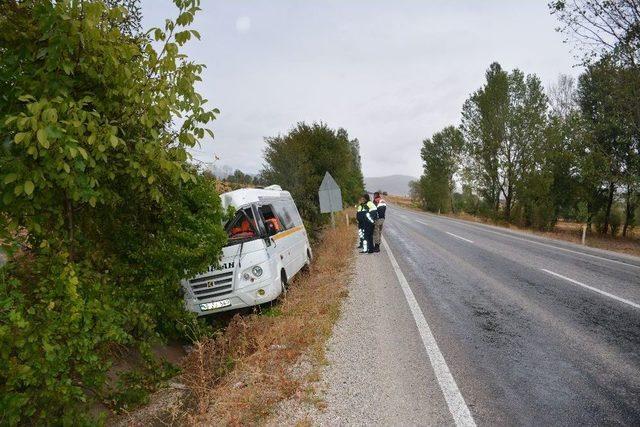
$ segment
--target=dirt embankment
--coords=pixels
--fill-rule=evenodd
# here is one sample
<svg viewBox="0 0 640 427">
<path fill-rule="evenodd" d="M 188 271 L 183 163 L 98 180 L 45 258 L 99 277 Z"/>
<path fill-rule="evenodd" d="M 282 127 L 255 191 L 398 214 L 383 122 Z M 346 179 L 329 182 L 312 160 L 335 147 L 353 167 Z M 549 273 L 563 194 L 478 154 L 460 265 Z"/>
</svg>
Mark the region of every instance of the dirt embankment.
<svg viewBox="0 0 640 427">
<path fill-rule="evenodd" d="M 354 227 L 341 223 L 335 230 L 327 229 L 315 247 L 314 260 L 309 271 L 301 274 L 291 283 L 287 292 L 275 305 L 257 310 L 252 314 L 237 314 L 224 330 L 213 337 L 196 343 L 181 363 L 181 373 L 167 388 L 153 395 L 148 405 L 118 420 L 118 424 L 127 425 L 171 424 L 190 425 L 239 425 L 254 424 L 266 418 L 280 401 L 294 397 L 305 398 L 310 382 L 318 381 L 320 369 L 325 360 L 325 344 L 338 317 L 341 301 L 347 294 L 346 288 L 352 270 L 356 232 Z"/>
</svg>

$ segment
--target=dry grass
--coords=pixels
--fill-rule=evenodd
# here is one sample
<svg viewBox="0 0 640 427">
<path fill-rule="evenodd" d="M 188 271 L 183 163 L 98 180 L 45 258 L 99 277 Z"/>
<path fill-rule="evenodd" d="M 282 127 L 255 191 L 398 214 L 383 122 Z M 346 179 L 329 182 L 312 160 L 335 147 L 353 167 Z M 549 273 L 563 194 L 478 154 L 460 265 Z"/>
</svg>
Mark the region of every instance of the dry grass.
<svg viewBox="0 0 640 427">
<path fill-rule="evenodd" d="M 421 209 L 413 202 L 411 198 L 404 196 L 388 195 L 383 197 L 390 202 L 408 209 L 419 210 Z"/>
<path fill-rule="evenodd" d="M 640 256 L 640 230 L 636 229 L 631 231 L 627 237 L 618 236 L 614 237 L 607 235 L 606 236 L 593 232 L 588 232 L 586 236 L 586 245 L 592 247 L 623 253 L 636 256 Z M 563 222 L 558 223 L 553 231 L 546 232 L 532 231 L 536 234 L 556 239 L 568 241 L 581 244 L 582 224 L 571 222 Z"/>
<path fill-rule="evenodd" d="M 302 381 L 290 370 L 304 353 L 318 369 L 324 362 L 324 347 L 339 313 L 340 302 L 347 294 L 346 288 L 353 259 L 356 232 L 354 227 L 338 221 L 338 228 L 324 232 L 315 249 L 315 258 L 309 272 L 303 273 L 295 279 L 279 303 L 255 313 L 246 315 L 237 314 L 223 331 L 211 338 L 197 342 L 182 363 L 182 373 L 177 380 L 187 387 L 178 405 L 169 410 L 165 406 L 163 414 L 150 414 L 143 419 L 129 420 L 130 424 L 166 423 L 192 425 L 242 425 L 253 424 L 268 417 L 276 404 L 295 395 L 305 396 L 308 387 L 305 380 L 313 379 L 313 374 Z"/>
</svg>

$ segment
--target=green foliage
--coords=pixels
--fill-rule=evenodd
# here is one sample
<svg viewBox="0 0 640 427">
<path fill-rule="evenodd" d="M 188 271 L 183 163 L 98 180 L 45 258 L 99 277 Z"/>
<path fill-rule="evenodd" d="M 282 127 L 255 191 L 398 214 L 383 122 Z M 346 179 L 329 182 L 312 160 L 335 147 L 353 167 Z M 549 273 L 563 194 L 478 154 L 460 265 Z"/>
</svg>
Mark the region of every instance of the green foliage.
<svg viewBox="0 0 640 427">
<path fill-rule="evenodd" d="M 424 140 L 421 152 L 424 171 L 420 181 L 420 196 L 426 209 L 435 212 L 449 212 L 452 207 L 452 192 L 455 187 L 453 177 L 459 166 L 459 158 L 464 142 L 463 136 L 459 129 L 449 126 L 434 134 L 431 139 Z"/>
<path fill-rule="evenodd" d="M 112 408 L 119 410 L 129 410 L 143 404 L 148 403 L 149 392 L 157 389 L 159 385 L 164 383 L 178 373 L 178 369 L 166 362 L 157 362 L 148 368 L 143 370 L 134 370 L 124 372 L 119 378 L 113 392 L 108 396 L 107 400 Z"/>
<path fill-rule="evenodd" d="M 278 184 L 291 193 L 303 218 L 312 226 L 311 231 L 326 221 L 319 212 L 318 190 L 326 171 L 331 174 L 341 188 L 343 199 L 348 204 L 355 204 L 363 190 L 363 177 L 360 169 L 359 144 L 357 139 L 350 140 L 345 129 L 332 130 L 325 123 L 315 123 L 311 125 L 300 123 L 287 134 L 266 138 L 265 160 L 266 165 L 261 173 L 261 181 L 270 184 Z"/>
<path fill-rule="evenodd" d="M 480 215 L 480 209 L 481 201 L 479 197 L 474 193 L 470 185 L 466 184 L 462 184 L 462 193 L 457 193 L 457 192 L 453 194 L 453 205 L 452 210 L 455 212 L 464 212 L 468 213 L 472 215 Z"/>
<path fill-rule="evenodd" d="M 581 59 L 587 69 L 580 79 L 578 94 L 585 125 L 585 148 L 582 161 L 577 162 L 581 170 L 582 192 L 588 212 L 586 221 L 603 217 L 601 231 L 607 233 L 610 221 L 615 222 L 613 215 L 618 191 L 622 190 L 624 221 L 623 235 L 632 226 L 640 185 L 638 181 L 640 170 L 638 158 L 640 149 L 640 33 L 640 5 L 634 0 L 600 1 L 580 0 L 570 2 L 559 0 L 549 2 L 550 11 L 556 15 L 561 23 L 560 29 L 583 55 Z"/>
<path fill-rule="evenodd" d="M 76 422 L 87 413 L 82 407 L 94 398 L 103 399 L 110 351 L 120 345 L 135 346 L 151 361 L 150 343 L 179 333 L 193 318 L 184 311 L 179 280 L 214 263 L 225 239 L 221 224 L 223 214 L 213 181 L 199 174 L 188 162 L 188 151 L 208 130 L 206 126 L 217 114 L 193 88 L 204 66 L 190 62 L 178 49 L 196 33 L 187 28 L 198 8 L 198 1 L 176 0 L 179 18 L 145 35 L 137 35 L 124 7 L 109 8 L 99 0 L 82 2 L 33 0 L 0 4 L 0 170 L 0 242 L 10 261 L 0 269 L 0 348 L 0 411 L 3 423 Z"/>
<path fill-rule="evenodd" d="M 248 174 L 243 173 L 240 169 L 236 169 L 233 174 L 225 178 L 225 181 L 231 183 L 238 184 L 241 186 L 246 187 L 247 185 L 251 185 L 256 184 L 254 177 Z"/>
<path fill-rule="evenodd" d="M 616 233 L 621 225 L 618 210 L 624 213 L 623 235 L 634 225 L 640 182 L 640 158 L 638 109 L 629 108 L 637 102 L 630 94 L 639 93 L 640 74 L 632 66 L 623 66 L 609 57 L 589 65 L 576 86 L 571 78 L 562 75 L 558 84 L 549 90 L 550 98 L 546 95 L 538 78 L 515 70 L 508 74 L 496 62 L 487 69 L 485 84 L 468 98 L 463 107 L 461 128 L 464 149 L 460 157 L 454 147 L 443 142 L 439 132 L 423 143 L 424 174 L 418 182 L 412 185 L 412 194 L 427 209 L 434 211 L 460 210 L 540 229 L 552 229 L 560 217 L 594 223 L 602 233 Z M 458 171 L 465 189 L 462 194 L 450 194 L 454 188 L 451 171 Z"/>
<path fill-rule="evenodd" d="M 486 74 L 486 83 L 464 103 L 461 129 L 464 133 L 467 173 L 485 202 L 493 207 L 493 215 L 497 217 L 501 204 L 503 205 L 503 214 L 506 220 L 512 220 L 512 208 L 518 203 L 522 205 L 519 209 L 520 217 L 527 217 L 525 221 L 530 222 L 533 207 L 539 200 L 549 195 L 548 181 L 541 176 L 541 165 L 544 161 L 543 151 L 546 122 L 547 99 L 539 79 L 533 75 L 525 76 L 519 69 L 507 74 L 498 63 L 493 63 Z"/>
<path fill-rule="evenodd" d="M 634 124 L 634 117 L 620 104 L 621 92 L 625 92 L 625 86 L 620 84 L 626 73 L 606 59 L 590 66 L 580 78 L 577 94 L 586 132 L 584 148 L 583 174 L 590 189 L 588 193 L 591 210 L 595 215 L 602 208 L 605 212 L 601 231 L 606 234 L 609 230 L 609 221 L 614 202 L 616 188 L 624 184 L 631 185 L 632 192 L 637 191 L 637 181 L 638 171 L 636 167 L 639 146 L 637 128 Z"/>
<path fill-rule="evenodd" d="M 509 87 L 508 74 L 496 63 L 492 63 L 486 74 L 486 84 L 467 99 L 463 105 L 461 129 L 465 139 L 465 152 L 467 159 L 467 174 L 474 183 L 479 194 L 492 208 L 496 214 L 499 206 L 501 186 L 502 182 L 500 174 L 499 152 L 501 146 L 506 139 L 507 125 L 506 121 L 509 102 Z"/>
<path fill-rule="evenodd" d="M 599 211 L 593 218 L 593 222 L 597 231 L 601 233 L 605 234 L 605 230 L 604 228 L 606 223 L 607 228 L 607 232 L 611 231 L 610 232 L 612 236 L 616 236 L 618 233 L 622 224 L 623 219 L 623 215 L 622 210 L 617 207 L 613 207 L 608 218 L 606 216 L 606 212 L 604 209 Z"/>
</svg>

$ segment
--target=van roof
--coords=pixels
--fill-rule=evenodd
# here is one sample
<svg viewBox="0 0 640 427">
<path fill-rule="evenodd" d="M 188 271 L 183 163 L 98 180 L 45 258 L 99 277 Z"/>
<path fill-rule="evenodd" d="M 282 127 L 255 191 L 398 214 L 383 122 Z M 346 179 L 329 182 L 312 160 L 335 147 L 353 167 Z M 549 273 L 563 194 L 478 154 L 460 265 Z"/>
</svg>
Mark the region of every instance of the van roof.
<svg viewBox="0 0 640 427">
<path fill-rule="evenodd" d="M 221 194 L 222 205 L 225 209 L 230 206 L 239 207 L 265 199 L 272 198 L 291 198 L 290 192 L 281 190 L 280 187 L 274 186 L 265 188 L 244 188 Z"/>
</svg>

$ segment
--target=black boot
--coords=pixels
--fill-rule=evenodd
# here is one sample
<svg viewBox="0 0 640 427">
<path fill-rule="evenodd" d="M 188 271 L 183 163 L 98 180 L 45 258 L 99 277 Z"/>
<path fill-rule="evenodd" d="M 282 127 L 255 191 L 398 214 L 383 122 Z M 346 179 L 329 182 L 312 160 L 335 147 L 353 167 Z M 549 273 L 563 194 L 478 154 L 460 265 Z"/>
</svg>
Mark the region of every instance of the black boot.
<svg viewBox="0 0 640 427">
<path fill-rule="evenodd" d="M 378 244 L 377 243 L 374 247 L 374 252 L 380 252 L 380 245 Z"/>
</svg>

